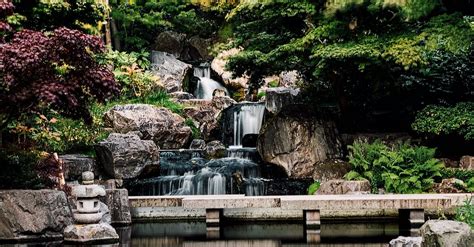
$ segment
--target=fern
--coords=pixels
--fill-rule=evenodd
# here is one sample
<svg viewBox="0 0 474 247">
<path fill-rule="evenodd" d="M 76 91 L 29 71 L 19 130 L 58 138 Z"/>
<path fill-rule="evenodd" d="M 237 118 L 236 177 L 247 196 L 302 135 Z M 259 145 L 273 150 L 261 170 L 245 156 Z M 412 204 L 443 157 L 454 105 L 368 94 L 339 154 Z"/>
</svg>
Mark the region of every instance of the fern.
<svg viewBox="0 0 474 247">
<path fill-rule="evenodd" d="M 429 191 L 432 187 L 436 179 L 440 179 L 442 176 L 441 172 L 444 167 L 443 163 L 434 158 L 436 150 L 421 146 L 413 146 L 408 143 L 400 143 L 391 147 L 389 147 L 378 140 L 372 143 L 365 141 L 356 141 L 353 145 L 349 147 L 350 153 L 349 162 L 352 166 L 352 170 L 344 176 L 347 180 L 353 180 L 368 179 L 371 183 L 373 192 L 376 192 L 378 188 L 384 188 L 387 192 L 402 193 L 419 193 Z"/>
</svg>

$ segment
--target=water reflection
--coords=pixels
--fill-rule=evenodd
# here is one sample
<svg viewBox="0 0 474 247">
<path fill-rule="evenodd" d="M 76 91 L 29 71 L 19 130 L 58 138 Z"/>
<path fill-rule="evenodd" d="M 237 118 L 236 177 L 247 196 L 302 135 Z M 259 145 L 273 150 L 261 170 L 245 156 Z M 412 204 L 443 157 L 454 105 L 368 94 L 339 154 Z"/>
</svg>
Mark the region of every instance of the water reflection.
<svg viewBox="0 0 474 247">
<path fill-rule="evenodd" d="M 207 246 L 211 247 L 216 246 L 240 247 L 253 246 L 287 246 L 386 246 L 391 239 L 396 238 L 399 234 L 398 224 L 390 222 L 374 223 L 339 223 L 323 224 L 319 230 L 305 229 L 300 222 L 284 224 L 248 224 L 236 223 L 222 226 L 219 228 L 206 228 L 205 222 L 167 222 L 165 223 L 143 223 L 135 224 L 129 229 L 131 238 L 130 240 L 122 239 L 122 246 L 137 246 L 141 247 L 156 246 L 202 247 Z"/>
<path fill-rule="evenodd" d="M 390 240 L 397 237 L 400 233 L 398 224 L 390 222 L 370 223 L 334 223 L 328 224 L 323 222 L 320 229 L 307 229 L 299 222 L 283 224 L 279 223 L 268 223 L 264 224 L 237 222 L 219 227 L 207 228 L 205 222 L 162 222 L 160 223 L 139 223 L 126 227 L 115 227 L 120 237 L 120 243 L 112 245 L 93 245 L 104 247 L 108 246 L 143 247 L 161 246 L 166 247 L 249 247 L 257 246 L 262 247 L 318 246 L 347 247 L 369 246 L 378 247 L 386 246 Z M 59 242 L 50 242 L 48 243 L 10 244 L 5 246 L 66 246 Z"/>
</svg>

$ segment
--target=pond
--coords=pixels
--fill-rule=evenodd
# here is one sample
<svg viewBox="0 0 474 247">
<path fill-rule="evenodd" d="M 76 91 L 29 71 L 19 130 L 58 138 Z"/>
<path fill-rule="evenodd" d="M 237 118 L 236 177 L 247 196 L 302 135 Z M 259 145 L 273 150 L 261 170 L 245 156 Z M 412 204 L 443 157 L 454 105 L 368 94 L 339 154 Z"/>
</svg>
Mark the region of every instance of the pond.
<svg viewBox="0 0 474 247">
<path fill-rule="evenodd" d="M 205 222 L 173 222 L 151 223 L 137 223 L 127 228 L 117 228 L 121 236 L 121 244 L 127 246 L 194 246 L 236 246 L 240 247 L 251 246 L 310 246 L 315 244 L 308 244 L 306 239 L 316 240 L 317 246 L 386 246 L 390 240 L 395 238 L 401 234 L 398 223 L 386 221 L 384 222 L 339 222 L 323 223 L 319 231 L 306 230 L 301 222 L 290 222 L 283 224 L 279 222 L 272 223 L 238 222 L 222 226 L 218 229 L 206 228 Z"/>
</svg>

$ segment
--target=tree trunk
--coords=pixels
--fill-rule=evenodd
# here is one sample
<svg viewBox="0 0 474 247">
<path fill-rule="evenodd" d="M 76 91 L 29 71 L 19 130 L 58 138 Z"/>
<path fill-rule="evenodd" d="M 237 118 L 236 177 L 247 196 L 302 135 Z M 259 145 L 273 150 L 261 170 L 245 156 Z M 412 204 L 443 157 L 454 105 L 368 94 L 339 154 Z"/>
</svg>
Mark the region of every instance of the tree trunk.
<svg viewBox="0 0 474 247">
<path fill-rule="evenodd" d="M 110 18 L 111 34 L 111 38 L 113 41 L 113 48 L 116 50 L 121 50 L 121 46 L 119 37 L 118 32 L 118 31 L 115 20 L 112 18 Z"/>
</svg>

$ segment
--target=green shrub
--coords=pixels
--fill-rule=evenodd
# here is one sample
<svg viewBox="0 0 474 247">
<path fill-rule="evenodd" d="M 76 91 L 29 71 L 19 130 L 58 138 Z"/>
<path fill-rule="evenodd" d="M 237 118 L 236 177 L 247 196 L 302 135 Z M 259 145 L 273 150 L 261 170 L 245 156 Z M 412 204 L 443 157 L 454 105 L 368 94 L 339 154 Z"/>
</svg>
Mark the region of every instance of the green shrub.
<svg viewBox="0 0 474 247">
<path fill-rule="evenodd" d="M 318 181 L 314 181 L 314 183 L 313 183 L 309 186 L 307 191 L 308 195 L 314 195 L 316 192 L 320 187 L 321 183 Z"/>
<path fill-rule="evenodd" d="M 150 68 L 151 63 L 148 58 L 149 56 L 149 52 L 144 51 L 128 53 L 110 50 L 103 56 L 96 58 L 103 64 L 108 64 L 114 68 L 114 75 L 116 79 L 122 87 L 121 94 L 123 98 L 143 97 L 153 92 L 162 88 L 162 85 L 158 77 L 155 76 L 150 72 L 146 70 Z"/>
<path fill-rule="evenodd" d="M 474 140 L 474 102 L 461 102 L 452 107 L 448 107 L 432 105 L 428 106 L 418 113 L 412 127 L 416 131 L 423 134 L 440 135 L 449 135 L 454 134 L 462 136 L 467 140 Z"/>
<path fill-rule="evenodd" d="M 465 201 L 463 205 L 457 208 L 456 213 L 455 219 L 458 221 L 464 222 L 470 225 L 472 229 L 473 227 L 474 229 L 474 210 L 473 197 L 471 197 L 471 198 Z"/>
<path fill-rule="evenodd" d="M 371 183 L 373 192 L 382 187 L 388 192 L 399 193 L 418 193 L 430 191 L 436 179 L 441 179 L 441 172 L 444 167 L 443 163 L 434 158 L 435 150 L 421 146 L 412 146 L 407 143 L 402 143 L 389 147 L 378 140 L 372 143 L 362 141 L 356 141 L 353 146 L 349 146 L 350 153 L 349 162 L 352 166 L 352 171 L 346 174 L 345 178 L 350 180 L 367 178 Z"/>
<path fill-rule="evenodd" d="M 18 119 L 10 123 L 8 127 L 9 132 L 14 134 L 18 137 L 16 145 L 23 146 L 30 144 L 37 150 L 52 152 L 60 152 L 60 153 L 73 151 L 78 152 L 90 151 L 92 145 L 105 138 L 108 133 L 103 129 L 102 116 L 103 112 L 99 113 L 93 113 L 93 123 L 90 125 L 85 124 L 82 120 L 77 120 L 68 118 L 61 116 L 55 112 L 51 111 L 46 114 L 33 114 L 23 115 Z M 100 113 L 100 116 L 94 115 Z"/>
<path fill-rule="evenodd" d="M 442 176 L 443 180 L 445 178 L 454 178 L 462 180 L 466 182 L 470 179 L 473 178 L 474 178 L 474 170 L 467 170 L 455 168 L 446 168 L 441 171 Z"/>
<path fill-rule="evenodd" d="M 4 150 L 0 150 L 0 163 L 2 166 L 2 172 L 0 172 L 0 189 L 40 189 L 45 187 L 43 181 L 39 177 L 35 171 L 36 165 L 40 159 L 41 156 L 39 152 L 31 152 L 14 150 L 16 151 L 14 152 Z"/>
</svg>

